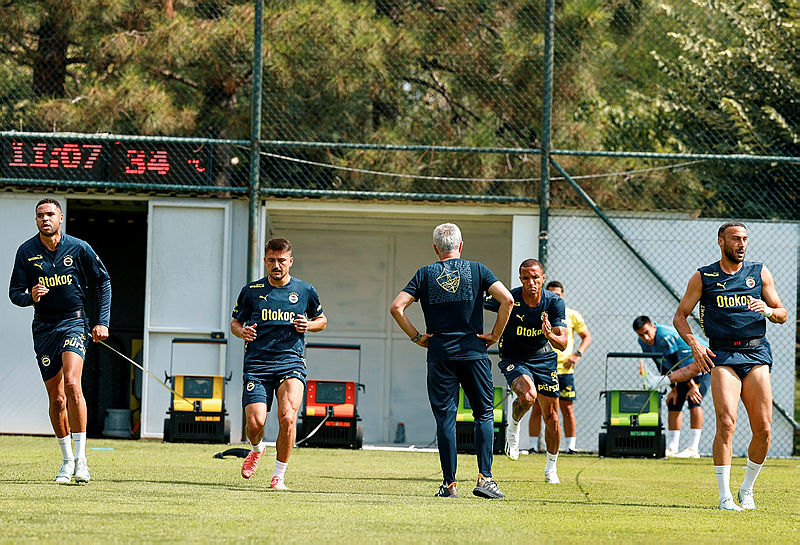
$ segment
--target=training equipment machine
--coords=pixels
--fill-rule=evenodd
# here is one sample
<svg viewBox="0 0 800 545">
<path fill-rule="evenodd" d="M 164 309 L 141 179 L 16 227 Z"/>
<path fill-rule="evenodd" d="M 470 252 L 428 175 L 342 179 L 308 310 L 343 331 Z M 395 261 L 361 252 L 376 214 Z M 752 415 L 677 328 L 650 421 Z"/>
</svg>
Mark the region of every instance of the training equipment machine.
<svg viewBox="0 0 800 545">
<path fill-rule="evenodd" d="M 170 374 L 164 377 L 172 383 L 170 407 L 167 411 L 168 417 L 164 421 L 164 442 L 224 443 L 230 443 L 230 421 L 226 419 L 227 414 L 224 401 L 224 385 L 231 377 L 211 375 L 172 374 L 172 357 L 170 359 Z M 224 344 L 228 341 L 219 334 L 211 338 L 172 338 L 173 345 L 180 343 L 203 343 Z"/>
<path fill-rule="evenodd" d="M 356 381 L 307 379 L 305 398 L 300 412 L 301 418 L 298 422 L 298 437 L 304 437 L 297 442 L 297 446 L 361 449 L 363 444 L 363 427 L 360 423 L 361 419 L 358 413 L 358 391 L 365 392 L 365 386 L 360 383 L 361 345 L 309 343 L 306 348 L 319 348 L 358 351 L 358 377 Z"/>
<path fill-rule="evenodd" d="M 459 386 L 459 397 L 456 418 L 456 433 L 457 451 L 463 453 L 475 453 L 474 419 L 471 406 L 463 389 Z M 494 409 L 493 414 L 493 453 L 503 454 L 505 445 L 506 417 L 504 400 L 508 397 L 504 392 L 504 388 L 495 385 L 493 396 Z"/>
<path fill-rule="evenodd" d="M 600 397 L 606 396 L 606 418 L 599 435 L 598 456 L 623 457 L 627 456 L 638 457 L 654 457 L 661 458 L 665 457 L 666 439 L 664 435 L 660 412 L 660 402 L 662 393 L 654 389 L 632 390 L 608 390 L 608 359 L 613 358 L 652 358 L 661 359 L 661 353 L 637 353 L 611 352 L 606 355 L 605 379 L 605 390 L 600 393 Z"/>
</svg>

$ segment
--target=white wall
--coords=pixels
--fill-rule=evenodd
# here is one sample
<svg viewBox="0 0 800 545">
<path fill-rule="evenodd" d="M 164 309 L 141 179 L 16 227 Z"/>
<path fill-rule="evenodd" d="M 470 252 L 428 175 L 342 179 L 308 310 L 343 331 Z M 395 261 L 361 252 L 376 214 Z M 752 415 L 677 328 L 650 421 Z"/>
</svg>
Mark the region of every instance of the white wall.
<svg viewBox="0 0 800 545">
<path fill-rule="evenodd" d="M 3 356 L 0 360 L 0 433 L 23 433 L 52 434 L 52 429 L 48 415 L 48 402 L 45 388 L 40 375 L 34 354 L 31 327 L 33 316 L 33 307 L 20 308 L 12 304 L 6 294 L 5 303 L 0 306 L 0 329 L 3 333 Z M 18 246 L 37 233 L 35 221 L 35 204 L 46 195 L 59 200 L 66 214 L 66 199 L 64 195 L 51 195 L 0 193 L 0 223 L 3 235 L 0 239 L 0 255 L 6 292 Z"/>
<path fill-rule="evenodd" d="M 210 200 L 155 199 L 150 201 L 148 216 L 148 249 L 145 312 L 144 367 L 159 378 L 181 372 L 201 374 L 225 374 L 227 366 L 226 347 L 206 344 L 190 346 L 171 343 L 174 337 L 208 338 L 212 332 L 224 332 L 228 337 L 229 308 L 231 217 L 230 202 Z M 170 392 L 149 377 L 143 382 L 142 405 L 142 437 L 161 437 L 166 410 L 170 401 Z"/>
</svg>

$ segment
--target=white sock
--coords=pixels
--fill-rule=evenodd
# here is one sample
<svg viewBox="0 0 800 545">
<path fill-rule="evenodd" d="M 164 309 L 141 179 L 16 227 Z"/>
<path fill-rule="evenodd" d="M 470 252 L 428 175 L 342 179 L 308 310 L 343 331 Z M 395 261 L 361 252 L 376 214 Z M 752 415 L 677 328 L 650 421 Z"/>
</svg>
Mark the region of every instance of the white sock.
<svg viewBox="0 0 800 545">
<path fill-rule="evenodd" d="M 75 447 L 75 459 L 86 459 L 85 449 L 86 443 L 86 432 L 82 432 L 78 433 L 73 432 L 72 436 Z"/>
<path fill-rule="evenodd" d="M 725 465 L 719 466 L 715 465 L 714 469 L 718 483 L 719 497 L 720 502 L 727 498 L 732 498 L 732 495 L 730 491 L 730 475 L 731 465 Z"/>
<path fill-rule="evenodd" d="M 702 432 L 702 428 L 698 429 L 693 428 L 689 429 L 690 443 L 689 447 L 695 450 L 699 450 L 699 445 L 700 439 Z"/>
<path fill-rule="evenodd" d="M 570 450 L 575 450 L 576 441 L 576 437 L 566 437 L 567 443 L 567 449 Z"/>
<path fill-rule="evenodd" d="M 275 464 L 275 469 L 272 477 L 276 476 L 283 480 L 287 466 L 288 466 L 288 462 L 281 462 L 276 459 Z"/>
<path fill-rule="evenodd" d="M 254 452 L 263 452 L 265 448 L 265 445 L 262 439 L 258 444 L 254 445 L 251 442 L 251 450 Z"/>
<path fill-rule="evenodd" d="M 546 455 L 547 460 L 545 467 L 545 473 L 556 472 L 557 468 L 556 467 L 557 463 L 558 453 L 554 454 L 547 452 Z"/>
<path fill-rule="evenodd" d="M 69 434 L 64 437 L 58 438 L 57 436 L 57 441 L 60 447 L 62 454 L 62 460 L 67 461 L 74 460 L 74 456 L 72 446 L 71 438 Z"/>
<path fill-rule="evenodd" d="M 518 432 L 519 425 L 519 421 L 515 420 L 512 415 L 509 415 L 508 424 L 508 428 L 510 432 L 510 433 L 515 434 Z"/>
<path fill-rule="evenodd" d="M 679 448 L 680 430 L 667 430 L 667 443 L 666 448 L 672 451 L 677 452 Z"/>
<path fill-rule="evenodd" d="M 744 479 L 742 484 L 740 488 L 742 490 L 752 490 L 755 481 L 760 471 L 764 464 L 758 464 L 753 462 L 748 458 L 746 466 Z"/>
</svg>

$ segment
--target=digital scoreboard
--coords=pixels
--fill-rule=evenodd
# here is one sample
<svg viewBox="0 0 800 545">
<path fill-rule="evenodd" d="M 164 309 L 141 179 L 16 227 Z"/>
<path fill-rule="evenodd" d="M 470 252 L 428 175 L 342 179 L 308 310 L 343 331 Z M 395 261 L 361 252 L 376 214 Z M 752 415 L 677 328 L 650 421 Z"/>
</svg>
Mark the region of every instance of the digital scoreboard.
<svg viewBox="0 0 800 545">
<path fill-rule="evenodd" d="M 174 143 L 146 143 L 108 140 L 76 139 L 58 140 L 24 137 L 0 137 L 0 177 L 10 179 L 26 179 L 114 182 L 137 184 L 195 185 L 200 186 L 212 185 L 212 151 L 210 146 Z"/>
</svg>

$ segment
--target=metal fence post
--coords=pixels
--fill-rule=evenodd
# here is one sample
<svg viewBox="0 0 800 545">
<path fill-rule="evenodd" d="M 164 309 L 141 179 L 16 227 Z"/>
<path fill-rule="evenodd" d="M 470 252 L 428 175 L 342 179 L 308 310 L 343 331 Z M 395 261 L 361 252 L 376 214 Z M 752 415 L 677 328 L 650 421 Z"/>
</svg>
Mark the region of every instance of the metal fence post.
<svg viewBox="0 0 800 545">
<path fill-rule="evenodd" d="M 262 59 L 263 41 L 263 0 L 255 0 L 254 40 L 253 53 L 253 78 L 251 108 L 250 155 L 250 178 L 248 228 L 249 239 L 248 250 L 248 281 L 255 280 L 261 276 L 260 272 L 258 240 L 258 209 L 260 198 L 260 149 L 261 127 L 262 87 L 262 73 L 263 63 Z"/>
<path fill-rule="evenodd" d="M 550 184 L 549 171 L 551 140 L 551 127 L 553 80 L 554 40 L 554 0 L 547 0 L 545 11 L 544 60 L 544 84 L 541 141 L 541 173 L 539 239 L 539 260 L 546 268 L 548 255 L 549 221 L 548 213 L 550 204 Z"/>
</svg>

